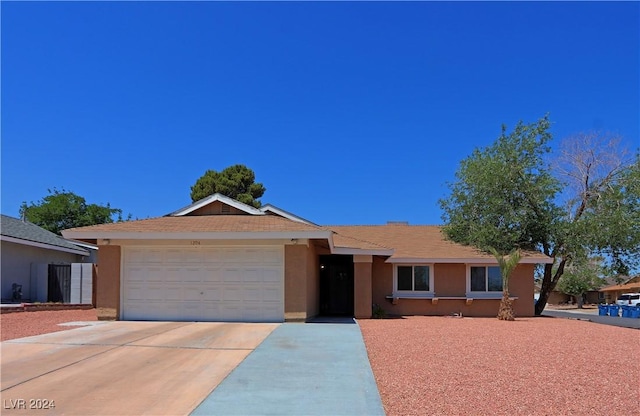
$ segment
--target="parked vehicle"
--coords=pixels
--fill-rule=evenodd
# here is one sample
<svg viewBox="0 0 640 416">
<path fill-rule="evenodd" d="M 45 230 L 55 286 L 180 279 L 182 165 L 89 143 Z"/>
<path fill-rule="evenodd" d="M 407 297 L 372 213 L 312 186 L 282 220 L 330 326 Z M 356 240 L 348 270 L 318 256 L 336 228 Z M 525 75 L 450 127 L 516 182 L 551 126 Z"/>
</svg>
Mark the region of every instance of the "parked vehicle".
<svg viewBox="0 0 640 416">
<path fill-rule="evenodd" d="M 616 302 L 617 305 L 640 306 L 640 293 L 627 293 L 619 296 Z"/>
</svg>

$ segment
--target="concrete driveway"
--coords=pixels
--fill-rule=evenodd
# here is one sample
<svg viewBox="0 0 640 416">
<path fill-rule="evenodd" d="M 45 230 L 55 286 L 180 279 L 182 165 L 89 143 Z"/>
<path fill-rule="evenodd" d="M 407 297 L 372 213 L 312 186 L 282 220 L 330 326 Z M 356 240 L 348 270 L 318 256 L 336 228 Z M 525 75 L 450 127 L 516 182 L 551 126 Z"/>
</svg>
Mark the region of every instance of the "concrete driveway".
<svg viewBox="0 0 640 416">
<path fill-rule="evenodd" d="M 2 414 L 144 415 L 185 415 L 193 411 L 230 372 L 243 361 L 279 324 L 160 322 L 99 322 L 94 325 L 61 332 L 7 341 L 0 343 L 1 367 Z"/>
</svg>

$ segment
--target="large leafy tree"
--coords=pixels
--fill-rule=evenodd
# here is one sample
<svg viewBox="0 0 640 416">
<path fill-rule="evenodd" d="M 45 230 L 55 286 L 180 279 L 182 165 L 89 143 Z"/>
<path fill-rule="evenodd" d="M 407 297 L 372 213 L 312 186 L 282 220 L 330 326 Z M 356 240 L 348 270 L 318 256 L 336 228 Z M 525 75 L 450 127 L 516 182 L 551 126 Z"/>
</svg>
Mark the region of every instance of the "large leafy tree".
<svg viewBox="0 0 640 416">
<path fill-rule="evenodd" d="M 257 208 L 261 206 L 260 198 L 266 190 L 262 183 L 255 183 L 255 173 L 249 168 L 244 165 L 239 164 L 230 166 L 219 172 L 212 170 L 207 170 L 196 182 L 191 188 L 191 199 L 194 202 L 218 192 L 221 194 Z"/>
<path fill-rule="evenodd" d="M 601 135 L 578 135 L 564 142 L 552 168 L 551 159 L 549 120 L 545 117 L 531 124 L 519 122 L 509 134 L 503 125 L 501 134 L 493 144 L 483 149 L 477 149 L 460 163 L 455 182 L 450 184 L 450 195 L 440 200 L 445 225 L 444 232 L 451 240 L 489 251 L 487 247 L 494 247 L 499 253 L 506 253 L 515 248 L 539 250 L 554 259 L 554 263 L 544 265 L 540 296 L 535 308 L 536 315 L 542 313 L 550 293 L 573 260 L 598 253 L 609 260 L 609 269 L 622 274 L 633 265 L 640 251 L 640 193 L 638 156 L 633 163 L 624 158 L 625 153 L 618 148 L 618 140 Z"/>
<path fill-rule="evenodd" d="M 109 203 L 105 205 L 88 204 L 84 198 L 70 191 L 54 189 L 48 190 L 49 194 L 39 201 L 28 204 L 24 201 L 20 208 L 20 215 L 28 221 L 56 234 L 61 235 L 61 230 L 72 228 L 112 222 L 122 220 L 122 210 L 111 207 Z"/>
<path fill-rule="evenodd" d="M 557 286 L 560 291 L 567 294 L 572 295 L 576 298 L 578 308 L 583 308 L 583 294 L 591 290 L 597 290 L 603 285 L 603 281 L 600 277 L 602 270 L 599 259 L 584 259 L 580 258 L 573 261 L 570 267 L 567 267 L 564 273 L 558 282 Z"/>
</svg>

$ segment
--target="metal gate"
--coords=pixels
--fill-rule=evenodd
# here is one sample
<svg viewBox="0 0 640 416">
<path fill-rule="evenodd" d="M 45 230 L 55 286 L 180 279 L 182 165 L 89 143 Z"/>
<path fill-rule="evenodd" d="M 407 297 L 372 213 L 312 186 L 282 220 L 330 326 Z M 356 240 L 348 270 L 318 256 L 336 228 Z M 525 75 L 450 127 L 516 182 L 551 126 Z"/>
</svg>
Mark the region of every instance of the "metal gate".
<svg viewBox="0 0 640 416">
<path fill-rule="evenodd" d="M 63 265 L 50 264 L 48 267 L 48 291 L 47 302 L 55 302 L 70 303 L 71 295 L 71 264 Z"/>
</svg>

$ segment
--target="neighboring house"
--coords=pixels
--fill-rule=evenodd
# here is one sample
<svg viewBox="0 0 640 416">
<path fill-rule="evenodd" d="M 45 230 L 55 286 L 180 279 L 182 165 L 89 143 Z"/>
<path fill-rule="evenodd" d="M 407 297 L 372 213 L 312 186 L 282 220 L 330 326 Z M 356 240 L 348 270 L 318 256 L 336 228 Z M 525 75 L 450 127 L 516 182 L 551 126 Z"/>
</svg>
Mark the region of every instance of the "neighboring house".
<svg viewBox="0 0 640 416">
<path fill-rule="evenodd" d="M 575 296 L 564 293 L 558 290 L 555 290 L 550 293 L 547 304 L 556 304 L 577 303 Z M 595 304 L 605 302 L 605 296 L 601 289 L 588 290 L 583 295 L 583 304 Z M 606 287 L 607 286 L 615 284 L 616 279 L 611 277 L 601 278 L 601 285 Z"/>
<path fill-rule="evenodd" d="M 628 293 L 636 293 L 640 292 L 640 275 L 627 279 L 621 284 L 608 286 L 600 289 L 600 293 L 602 293 L 604 297 L 604 301 L 610 304 L 615 302 L 621 294 Z"/>
<path fill-rule="evenodd" d="M 13 284 L 22 286 L 22 301 L 35 300 L 46 301 L 47 287 L 47 265 L 54 264 L 91 263 L 96 256 L 97 247 L 84 243 L 80 246 L 69 241 L 34 224 L 1 214 L 0 232 L 1 274 L 1 288 L 0 297 L 6 301 L 13 299 Z"/>
<path fill-rule="evenodd" d="M 397 222 L 376 226 L 319 226 L 270 204 L 258 209 L 221 195 L 215 194 L 163 217 L 63 230 L 64 237 L 98 244 L 100 250 L 99 269 L 96 285 L 97 307 L 122 320 L 229 321 L 304 321 L 318 315 L 344 315 L 370 319 L 373 304 L 377 304 L 391 314 L 406 315 L 448 315 L 456 313 L 472 316 L 497 316 L 502 291 L 500 272 L 494 257 L 470 247 L 446 241 L 439 226 L 413 226 Z M 534 315 L 533 276 L 535 264 L 552 262 L 548 256 L 535 252 L 525 252 L 510 281 L 510 290 L 517 316 Z"/>
</svg>

